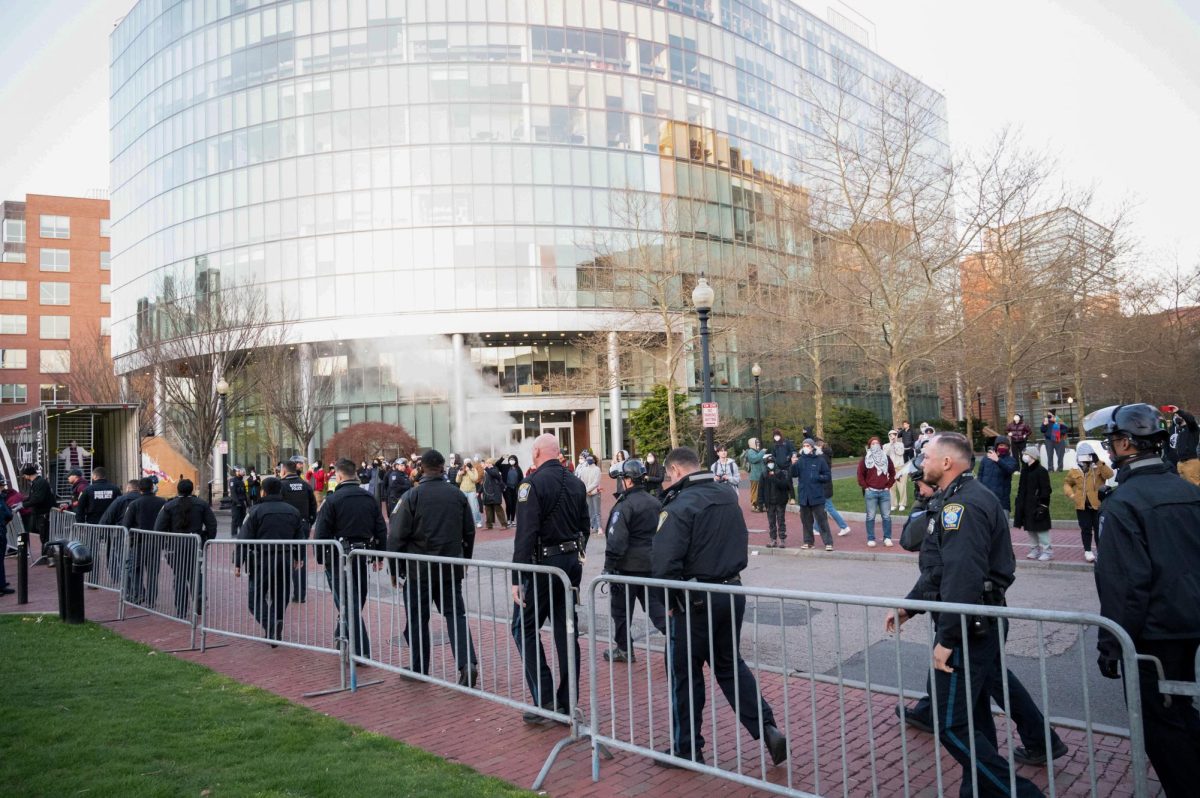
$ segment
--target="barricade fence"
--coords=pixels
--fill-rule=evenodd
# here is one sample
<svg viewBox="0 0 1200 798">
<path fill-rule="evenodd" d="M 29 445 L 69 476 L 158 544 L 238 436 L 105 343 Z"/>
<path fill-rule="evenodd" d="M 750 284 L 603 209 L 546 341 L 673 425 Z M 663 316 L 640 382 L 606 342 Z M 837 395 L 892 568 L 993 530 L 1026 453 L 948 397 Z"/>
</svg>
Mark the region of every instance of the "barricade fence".
<svg viewBox="0 0 1200 798">
<path fill-rule="evenodd" d="M 1121 645 L 1124 672 L 1136 673 L 1136 657 L 1130 637 L 1111 621 L 1091 614 L 910 601 L 602 575 L 589 588 L 589 697 L 594 779 L 598 779 L 601 745 L 687 767 L 740 784 L 792 796 L 893 794 L 952 793 L 961 776 L 977 794 L 1023 794 L 1028 788 L 1013 756 L 1017 748 L 1053 750 L 1058 740 L 1048 721 L 1063 690 L 1050 690 L 1046 626 L 1073 628 L 1078 634 L 1078 657 L 1069 654 L 1070 678 L 1081 686 L 1085 751 L 1078 754 L 1093 794 L 1103 794 L 1116 766 L 1107 751 L 1097 754 L 1088 683 L 1094 665 L 1083 644 L 1089 630 L 1107 630 Z M 611 594 L 628 591 L 652 608 L 660 599 L 669 612 L 664 653 L 626 627 L 618 641 L 612 624 L 602 637 L 602 587 Z M 899 610 L 954 614 L 962 641 L 949 663 L 954 673 L 935 672 L 931 666 L 935 635 L 928 620 L 900 628 L 889 640 L 884 617 Z M 1130 745 L 1130 767 L 1114 777 L 1131 779 L 1135 796 L 1148 795 L 1137 679 L 1125 684 Z M 1027 690 L 1012 672 L 1005 644 L 1011 623 L 1033 625 L 1038 681 Z M 912 689 L 923 680 L 934 710 L 915 707 L 934 732 L 926 739 L 910 740 L 904 730 L 908 707 L 889 682 Z M 998 721 L 995 734 L 975 732 L 978 712 L 991 717 L 990 699 L 1013 712 Z M 1034 782 L 1049 796 L 1057 795 L 1056 775 L 1064 766 L 1051 758 Z M 848 687 L 845 670 L 853 659 L 866 689 Z M 609 641 L 625 655 L 607 663 L 598 650 Z M 975 765 L 964 771 L 942 755 L 946 754 Z M 786 739 L 785 747 L 767 728 L 773 724 Z M 833 679 L 816 678 L 832 671 Z"/>
<path fill-rule="evenodd" d="M 76 521 L 76 516 L 74 512 L 63 510 L 53 509 L 50 511 L 49 534 L 48 541 L 63 540 L 72 540 L 72 528 Z"/>
<path fill-rule="evenodd" d="M 121 601 L 144 611 L 191 627 L 190 647 L 195 647 L 197 616 L 202 594 L 201 573 L 201 538 L 198 534 L 160 532 L 130 528 L 127 537 L 127 563 Z M 164 561 L 168 567 L 162 568 Z"/>
<path fill-rule="evenodd" d="M 25 527 L 20 512 L 14 512 L 12 520 L 6 526 L 6 547 L 13 549 L 18 549 L 18 544 L 19 538 L 25 531 Z"/>
<path fill-rule="evenodd" d="M 347 556 L 347 612 L 350 630 L 351 685 L 355 684 L 355 667 L 367 665 L 458 690 L 522 711 L 529 720 L 542 719 L 570 726 L 570 734 L 552 749 L 533 787 L 538 790 L 563 747 L 578 738 L 578 653 L 576 611 L 577 593 L 561 568 L 356 549 Z M 523 606 L 513 600 L 512 585 L 521 585 Z M 439 622 L 431 618 L 434 610 L 443 617 Z"/>
<path fill-rule="evenodd" d="M 70 531 L 70 539 L 81 542 L 91 551 L 93 558 L 93 569 L 84 577 L 87 586 L 118 593 L 122 593 L 125 584 L 126 562 L 129 555 L 127 530 L 122 526 L 75 523 Z"/>
</svg>

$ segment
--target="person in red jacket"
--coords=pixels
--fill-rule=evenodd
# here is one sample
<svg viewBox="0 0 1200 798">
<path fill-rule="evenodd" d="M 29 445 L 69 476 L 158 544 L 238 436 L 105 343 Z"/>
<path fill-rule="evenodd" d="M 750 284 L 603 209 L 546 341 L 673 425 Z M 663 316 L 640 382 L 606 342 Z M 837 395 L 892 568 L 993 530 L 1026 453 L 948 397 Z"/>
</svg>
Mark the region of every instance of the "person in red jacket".
<svg viewBox="0 0 1200 798">
<path fill-rule="evenodd" d="M 890 514 L 890 489 L 896 478 L 895 468 L 888 454 L 884 451 L 879 436 L 872 436 L 869 440 L 865 455 L 858 464 L 857 475 L 858 482 L 864 493 L 866 508 L 866 520 L 867 546 L 876 547 L 874 530 L 876 514 L 881 515 L 884 540 L 884 546 L 892 547 L 892 528 Z"/>
</svg>

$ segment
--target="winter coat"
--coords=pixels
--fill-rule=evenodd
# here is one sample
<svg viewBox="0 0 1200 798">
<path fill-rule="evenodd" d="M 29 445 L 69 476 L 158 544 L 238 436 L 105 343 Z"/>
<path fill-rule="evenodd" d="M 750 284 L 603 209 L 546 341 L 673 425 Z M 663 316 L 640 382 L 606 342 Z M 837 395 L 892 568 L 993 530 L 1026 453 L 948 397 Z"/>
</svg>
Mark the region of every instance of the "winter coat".
<svg viewBox="0 0 1200 798">
<path fill-rule="evenodd" d="M 857 480 L 861 489 L 888 490 L 895 481 L 895 467 L 890 458 L 887 459 L 887 474 L 881 474 L 874 468 L 867 467 L 865 457 L 860 459 L 857 470 Z"/>
<path fill-rule="evenodd" d="M 898 436 L 896 440 L 883 445 L 883 449 L 890 459 L 897 473 L 904 466 L 904 445 Z"/>
<path fill-rule="evenodd" d="M 792 455 L 797 451 L 792 442 L 786 438 L 781 437 L 780 441 L 776 442 L 772 439 L 770 451 L 773 455 L 778 467 L 787 467 L 791 460 Z"/>
<path fill-rule="evenodd" d="M 830 468 L 824 456 L 815 453 L 806 455 L 802 453 L 795 464 L 791 464 L 790 475 L 798 480 L 798 491 L 796 497 L 797 504 L 801 506 L 823 506 L 826 498 L 824 488 L 825 484 L 831 482 L 831 473 Z"/>
<path fill-rule="evenodd" d="M 773 506 L 785 506 L 792 492 L 791 477 L 786 469 L 777 469 L 767 469 L 760 480 L 760 498 L 763 504 Z"/>
<path fill-rule="evenodd" d="M 832 473 L 833 461 L 833 457 L 831 449 L 827 448 L 820 451 L 821 456 L 825 459 L 827 466 L 829 467 L 831 478 L 829 482 L 824 483 L 824 494 L 826 499 L 831 499 L 833 495 Z"/>
<path fill-rule="evenodd" d="M 1077 466 L 1069 470 L 1064 480 L 1063 490 L 1065 495 L 1073 500 L 1076 511 L 1085 509 L 1085 499 L 1092 509 L 1100 509 L 1100 501 L 1099 492 L 1107 480 L 1111 478 L 1114 472 L 1108 465 L 1102 462 L 1093 463 L 1086 474 Z"/>
<path fill-rule="evenodd" d="M 1006 427 L 1006 433 L 1008 437 L 1012 442 L 1017 443 L 1027 441 L 1032 434 L 1032 429 L 1023 419 L 1020 423 L 1010 422 Z"/>
<path fill-rule="evenodd" d="M 763 450 L 747 449 L 745 453 L 747 467 L 749 472 L 749 479 L 752 481 L 758 481 L 762 479 L 765 470 L 763 460 L 765 453 Z"/>
<path fill-rule="evenodd" d="M 994 493 L 1000 501 L 1005 510 L 1011 510 L 1011 476 L 1018 470 L 1018 465 L 1015 459 L 1010 455 L 1004 455 L 994 462 L 989 457 L 984 457 L 980 462 L 978 469 L 978 481 Z"/>
<path fill-rule="evenodd" d="M 1049 507 L 1052 490 L 1048 471 L 1036 460 L 1021 473 L 1013 518 L 1013 526 L 1029 532 L 1045 532 L 1051 530 L 1051 523 Z"/>
<path fill-rule="evenodd" d="M 498 505 L 503 502 L 504 484 L 504 479 L 495 465 L 486 467 L 484 480 L 482 488 L 483 505 Z"/>
<path fill-rule="evenodd" d="M 460 469 L 456 477 L 457 483 L 462 492 L 468 494 L 477 492 L 477 486 L 481 476 L 473 464 L 471 469 L 464 467 Z"/>
</svg>

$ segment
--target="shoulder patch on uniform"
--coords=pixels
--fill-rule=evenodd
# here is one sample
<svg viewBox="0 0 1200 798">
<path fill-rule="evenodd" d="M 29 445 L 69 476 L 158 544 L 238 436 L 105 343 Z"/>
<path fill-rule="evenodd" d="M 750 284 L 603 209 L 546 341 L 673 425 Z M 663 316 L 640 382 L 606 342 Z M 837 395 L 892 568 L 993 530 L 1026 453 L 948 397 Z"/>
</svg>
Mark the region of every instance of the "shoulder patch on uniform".
<svg viewBox="0 0 1200 798">
<path fill-rule="evenodd" d="M 531 486 L 529 483 L 522 483 L 519 488 L 518 495 L 518 501 L 522 502 L 526 501 L 530 492 Z"/>
<path fill-rule="evenodd" d="M 942 525 L 944 531 L 954 531 L 959 529 L 965 509 L 963 505 L 955 503 L 944 506 L 942 513 Z"/>
<path fill-rule="evenodd" d="M 664 510 L 659 514 L 657 529 L 656 527 L 656 532 L 660 530 L 666 521 L 668 517 L 668 511 Z"/>
</svg>

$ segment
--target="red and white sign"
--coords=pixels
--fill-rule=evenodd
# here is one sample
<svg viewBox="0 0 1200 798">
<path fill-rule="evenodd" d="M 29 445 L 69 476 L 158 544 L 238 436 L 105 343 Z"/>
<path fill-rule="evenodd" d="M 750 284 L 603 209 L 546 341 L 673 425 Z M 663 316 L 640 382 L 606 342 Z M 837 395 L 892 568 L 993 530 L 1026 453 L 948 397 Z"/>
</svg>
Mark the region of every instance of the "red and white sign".
<svg viewBox="0 0 1200 798">
<path fill-rule="evenodd" d="M 218 450 L 219 454 L 223 455 L 227 455 L 229 452 L 229 444 L 227 440 L 223 440 L 218 442 Z"/>
<path fill-rule="evenodd" d="M 719 426 L 719 419 L 718 406 L 716 402 L 706 402 L 701 404 L 702 414 L 702 426 L 705 428 L 715 428 Z"/>
</svg>

